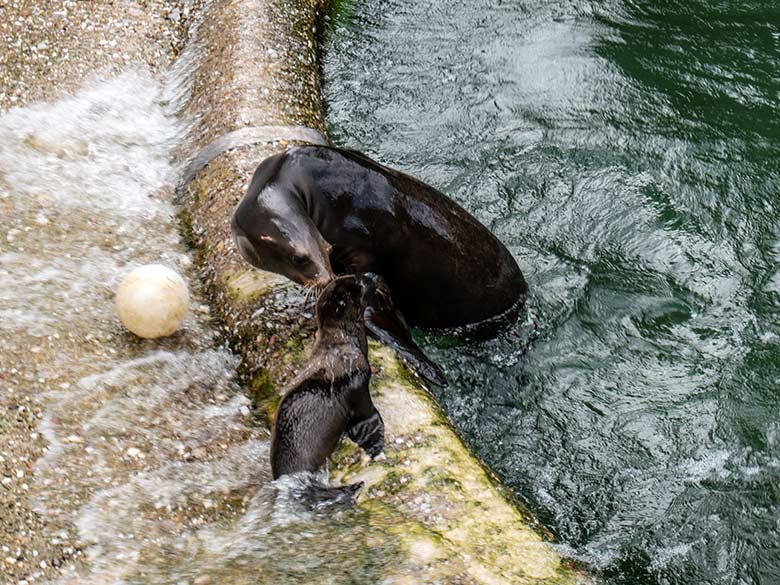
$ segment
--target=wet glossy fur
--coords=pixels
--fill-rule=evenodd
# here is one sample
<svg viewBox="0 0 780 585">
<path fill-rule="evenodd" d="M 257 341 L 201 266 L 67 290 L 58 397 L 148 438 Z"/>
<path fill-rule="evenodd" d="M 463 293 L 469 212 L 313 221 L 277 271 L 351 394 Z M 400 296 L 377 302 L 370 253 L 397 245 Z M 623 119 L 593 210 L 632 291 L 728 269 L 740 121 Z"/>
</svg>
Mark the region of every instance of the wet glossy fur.
<svg viewBox="0 0 780 585">
<path fill-rule="evenodd" d="M 259 165 L 247 193 L 233 215 L 233 232 L 245 258 L 259 268 L 284 274 L 302 284 L 327 282 L 334 274 L 374 272 L 384 278 L 386 294 L 381 296 L 383 307 L 373 305 L 366 316 L 370 334 L 397 350 L 425 378 L 442 384 L 444 375 L 422 353 L 409 335 L 405 321 L 412 325 L 432 328 L 472 327 L 499 318 L 512 320 L 522 308 L 528 288 L 514 258 L 498 239 L 465 210 L 441 192 L 412 177 L 383 166 L 357 152 L 322 146 L 303 146 L 269 158 Z"/>
<path fill-rule="evenodd" d="M 319 329 L 312 354 L 300 373 L 286 390 L 278 409 L 272 434 L 271 457 L 273 477 L 303 471 L 315 472 L 322 467 L 345 433 L 372 457 L 380 454 L 384 445 L 384 429 L 381 417 L 374 406 L 369 393 L 370 369 L 367 358 L 367 342 L 362 316 L 367 301 L 375 286 L 371 277 L 346 276 L 335 280 L 326 287 L 318 301 L 317 308 Z"/>
</svg>

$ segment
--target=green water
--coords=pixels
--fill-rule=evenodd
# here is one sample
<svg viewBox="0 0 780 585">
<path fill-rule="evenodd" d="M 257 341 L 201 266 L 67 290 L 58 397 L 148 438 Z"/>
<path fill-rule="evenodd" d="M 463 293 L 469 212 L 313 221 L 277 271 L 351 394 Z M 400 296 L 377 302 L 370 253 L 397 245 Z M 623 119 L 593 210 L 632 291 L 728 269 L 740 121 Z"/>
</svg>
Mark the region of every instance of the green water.
<svg viewBox="0 0 780 585">
<path fill-rule="evenodd" d="M 451 347 L 433 335 L 426 338 L 426 350 L 445 365 L 452 385 L 437 395 L 462 435 L 557 535 L 565 550 L 590 564 L 610 584 L 780 584 L 780 152 L 780 3 L 773 1 L 618 1 L 354 0 L 343 5 L 330 29 L 324 65 L 331 138 L 430 182 L 461 203 L 500 237 L 515 255 L 533 291 L 528 315 L 514 328 L 492 342 Z"/>
</svg>

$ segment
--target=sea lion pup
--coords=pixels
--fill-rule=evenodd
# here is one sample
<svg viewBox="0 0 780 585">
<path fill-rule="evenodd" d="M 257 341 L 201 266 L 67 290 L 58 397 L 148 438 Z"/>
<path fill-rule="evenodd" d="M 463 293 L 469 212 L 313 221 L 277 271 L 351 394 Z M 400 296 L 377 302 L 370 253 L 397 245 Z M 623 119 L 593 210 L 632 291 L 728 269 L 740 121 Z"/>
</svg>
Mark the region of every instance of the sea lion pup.
<svg viewBox="0 0 780 585">
<path fill-rule="evenodd" d="M 316 304 L 318 328 L 313 352 L 301 371 L 286 389 L 276 413 L 271 442 L 271 463 L 273 478 L 302 471 L 315 472 L 322 467 L 344 433 L 373 458 L 382 452 L 384 445 L 384 427 L 382 419 L 371 399 L 369 392 L 370 369 L 367 357 L 368 348 L 363 318 L 363 313 L 375 290 L 377 278 L 373 275 L 349 275 L 332 280 L 322 292 Z M 356 493 L 362 483 L 333 489 Z"/>
<path fill-rule="evenodd" d="M 394 349 L 421 377 L 435 384 L 446 384 L 442 370 L 424 355 L 411 336 L 406 324 L 430 328 L 456 328 L 493 334 L 499 324 L 513 321 L 523 307 L 528 288 L 516 261 L 503 244 L 471 215 L 443 193 L 410 176 L 384 166 L 357 152 L 324 146 L 298 146 L 264 160 L 257 168 L 246 194 L 232 216 L 232 230 L 242 256 L 257 268 L 279 273 L 304 286 L 323 285 L 339 274 L 375 273 L 385 279 L 364 317 L 370 335 Z"/>
</svg>

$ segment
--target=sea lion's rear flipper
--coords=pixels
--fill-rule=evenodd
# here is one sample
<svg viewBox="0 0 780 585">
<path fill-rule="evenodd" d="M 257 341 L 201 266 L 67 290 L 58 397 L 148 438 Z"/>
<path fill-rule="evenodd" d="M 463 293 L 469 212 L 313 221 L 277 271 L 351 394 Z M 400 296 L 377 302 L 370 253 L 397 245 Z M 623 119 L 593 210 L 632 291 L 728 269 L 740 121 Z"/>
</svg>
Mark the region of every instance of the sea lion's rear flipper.
<svg viewBox="0 0 780 585">
<path fill-rule="evenodd" d="M 349 507 L 353 506 L 360 492 L 364 485 L 363 481 L 352 484 L 340 486 L 330 486 L 312 483 L 308 488 L 301 493 L 301 500 L 308 509 L 312 510 L 320 510 L 335 507 Z"/>
<path fill-rule="evenodd" d="M 347 430 L 348 437 L 364 450 L 366 454 L 373 458 L 378 456 L 384 450 L 384 423 L 378 411 L 374 407 L 372 415 L 364 419 L 355 421 Z"/>
<path fill-rule="evenodd" d="M 442 369 L 425 355 L 415 342 L 403 317 L 394 305 L 387 285 L 383 283 L 378 286 L 371 302 L 364 312 L 366 328 L 369 335 L 396 352 L 416 374 L 429 383 L 440 386 L 447 386 L 447 381 Z"/>
<path fill-rule="evenodd" d="M 339 486 L 330 486 L 321 472 L 296 472 L 298 473 L 283 475 L 274 482 L 276 489 L 276 506 L 283 510 L 290 510 L 289 506 L 301 506 L 310 511 L 323 511 L 335 508 L 348 508 L 353 506 L 364 484 L 360 482 Z"/>
</svg>

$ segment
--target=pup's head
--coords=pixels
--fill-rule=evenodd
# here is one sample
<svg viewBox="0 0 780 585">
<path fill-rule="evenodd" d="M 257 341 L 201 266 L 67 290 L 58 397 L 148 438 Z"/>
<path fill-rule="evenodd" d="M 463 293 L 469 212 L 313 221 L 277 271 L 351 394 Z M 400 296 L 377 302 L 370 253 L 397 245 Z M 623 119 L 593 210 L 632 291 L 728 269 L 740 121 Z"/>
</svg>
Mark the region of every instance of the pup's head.
<svg viewBox="0 0 780 585">
<path fill-rule="evenodd" d="M 324 286 L 335 277 L 329 259 L 331 247 L 323 238 L 299 202 L 292 198 L 282 189 L 273 185 L 268 185 L 258 194 L 247 193 L 234 211 L 231 222 L 232 233 L 241 254 L 248 262 L 257 268 L 282 275 L 304 286 Z"/>
<path fill-rule="evenodd" d="M 338 327 L 343 329 L 353 324 L 362 324 L 364 312 L 377 287 L 378 277 L 373 274 L 347 275 L 336 278 L 327 285 L 319 296 L 316 307 L 318 326 L 322 329 Z"/>
</svg>

